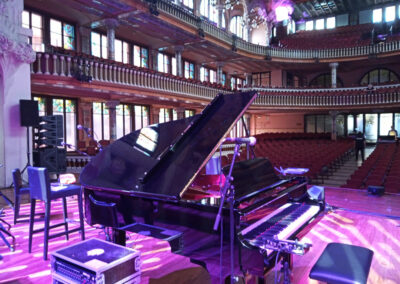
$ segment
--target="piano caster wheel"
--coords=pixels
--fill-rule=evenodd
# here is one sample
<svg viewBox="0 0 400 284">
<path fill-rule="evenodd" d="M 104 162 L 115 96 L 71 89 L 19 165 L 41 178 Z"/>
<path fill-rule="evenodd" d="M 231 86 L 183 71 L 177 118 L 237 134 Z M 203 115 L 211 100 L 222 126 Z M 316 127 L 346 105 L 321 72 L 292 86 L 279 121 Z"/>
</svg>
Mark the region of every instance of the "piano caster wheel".
<svg viewBox="0 0 400 284">
<path fill-rule="evenodd" d="M 233 283 L 238 284 L 245 284 L 245 280 L 243 276 L 239 276 L 235 275 L 233 277 Z M 231 282 L 231 277 L 229 274 L 225 279 L 224 283 L 226 284 L 230 284 Z"/>
</svg>

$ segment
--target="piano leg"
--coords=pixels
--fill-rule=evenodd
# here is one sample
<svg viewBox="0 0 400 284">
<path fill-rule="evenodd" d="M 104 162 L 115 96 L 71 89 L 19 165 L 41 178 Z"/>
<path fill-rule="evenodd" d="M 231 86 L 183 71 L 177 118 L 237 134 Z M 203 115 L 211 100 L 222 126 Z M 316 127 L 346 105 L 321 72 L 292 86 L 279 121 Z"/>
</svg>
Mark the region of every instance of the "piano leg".
<svg viewBox="0 0 400 284">
<path fill-rule="evenodd" d="M 116 244 L 123 245 L 121 246 L 126 246 L 126 232 L 125 230 L 121 230 L 116 228 L 113 228 L 112 231 L 112 242 Z"/>
</svg>

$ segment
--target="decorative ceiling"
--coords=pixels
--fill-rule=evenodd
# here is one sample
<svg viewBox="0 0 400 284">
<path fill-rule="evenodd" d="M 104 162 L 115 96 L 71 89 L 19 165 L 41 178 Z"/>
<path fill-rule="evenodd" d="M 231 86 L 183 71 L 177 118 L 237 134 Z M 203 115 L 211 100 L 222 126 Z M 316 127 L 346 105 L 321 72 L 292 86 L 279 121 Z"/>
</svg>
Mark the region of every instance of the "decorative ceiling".
<svg viewBox="0 0 400 284">
<path fill-rule="evenodd" d="M 379 5 L 385 6 L 399 2 L 395 0 L 294 0 L 294 11 L 291 17 L 296 20 L 311 18 L 326 17 L 332 15 L 334 15 L 351 12 L 355 12 Z"/>
</svg>

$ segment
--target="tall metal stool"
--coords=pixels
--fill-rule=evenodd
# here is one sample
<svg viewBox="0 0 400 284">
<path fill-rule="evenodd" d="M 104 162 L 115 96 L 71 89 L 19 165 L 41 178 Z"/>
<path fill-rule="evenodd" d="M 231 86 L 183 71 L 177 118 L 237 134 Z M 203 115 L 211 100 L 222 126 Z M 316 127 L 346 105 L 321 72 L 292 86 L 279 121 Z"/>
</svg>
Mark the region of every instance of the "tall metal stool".
<svg viewBox="0 0 400 284">
<path fill-rule="evenodd" d="M 337 243 L 329 243 L 311 270 L 309 278 L 330 283 L 340 284 L 359 283 L 367 283 L 368 276 L 374 252 L 371 250 L 363 247 L 352 245 Z"/>
<path fill-rule="evenodd" d="M 44 231 L 44 252 L 43 254 L 44 260 L 47 260 L 48 246 L 48 240 L 59 236 L 66 235 L 66 239 L 68 240 L 68 234 L 77 231 L 81 231 L 82 240 L 85 240 L 84 230 L 83 207 L 81 187 L 77 185 L 62 185 L 56 189 L 52 189 L 50 183 L 48 172 L 46 168 L 32 167 L 28 167 L 28 176 L 31 189 L 31 209 L 30 214 L 29 237 L 29 253 L 31 252 L 32 244 L 32 234 Z M 72 196 L 77 194 L 79 211 L 80 227 L 68 231 L 67 214 L 66 197 Z M 64 222 L 50 226 L 50 219 L 51 201 L 62 197 L 63 204 Z M 33 231 L 36 200 L 41 200 L 45 202 L 45 224 L 44 228 Z M 65 231 L 52 235 L 49 234 L 50 229 L 60 226 L 65 226 Z"/>
<path fill-rule="evenodd" d="M 22 195 L 26 195 L 30 193 L 30 187 L 23 185 L 21 174 L 21 173 L 18 167 L 12 171 L 13 180 L 14 192 L 14 225 L 19 221 L 18 218 L 22 217 L 19 215 L 21 198 Z"/>
</svg>

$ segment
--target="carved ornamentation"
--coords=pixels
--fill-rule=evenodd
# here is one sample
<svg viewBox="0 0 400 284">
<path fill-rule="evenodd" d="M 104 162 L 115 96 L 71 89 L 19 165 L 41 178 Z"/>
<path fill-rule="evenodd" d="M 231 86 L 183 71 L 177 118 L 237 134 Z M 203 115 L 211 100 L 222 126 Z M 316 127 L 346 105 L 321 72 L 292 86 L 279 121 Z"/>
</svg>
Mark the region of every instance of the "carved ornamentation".
<svg viewBox="0 0 400 284">
<path fill-rule="evenodd" d="M 6 35 L 1 32 L 0 33 L 0 55 L 7 56 L 12 55 L 10 54 L 14 55 L 17 60 L 24 63 L 29 63 L 29 64 L 35 61 L 36 57 L 36 55 L 32 48 L 28 43 L 22 42 L 17 42 L 8 38 Z"/>
</svg>

